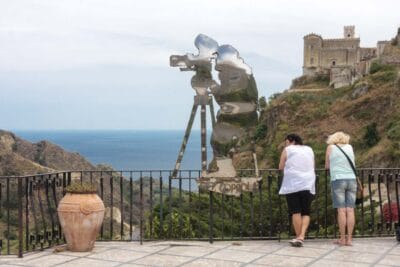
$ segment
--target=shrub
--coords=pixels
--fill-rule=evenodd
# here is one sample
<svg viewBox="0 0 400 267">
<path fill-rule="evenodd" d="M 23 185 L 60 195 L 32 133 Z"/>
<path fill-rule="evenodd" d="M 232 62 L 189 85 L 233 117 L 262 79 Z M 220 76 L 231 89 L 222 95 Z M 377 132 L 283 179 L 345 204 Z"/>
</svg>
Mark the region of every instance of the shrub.
<svg viewBox="0 0 400 267">
<path fill-rule="evenodd" d="M 380 139 L 377 128 L 377 124 L 375 122 L 367 126 L 365 131 L 364 138 L 365 142 L 368 147 L 372 147 L 378 143 Z"/>
<path fill-rule="evenodd" d="M 389 70 L 387 71 L 381 71 L 371 76 L 371 79 L 375 82 L 381 82 L 383 83 L 393 81 L 397 78 L 397 74 L 395 70 Z"/>
<path fill-rule="evenodd" d="M 393 140 L 400 141 L 400 122 L 391 122 L 387 128 L 387 135 L 390 140 Z"/>
<path fill-rule="evenodd" d="M 257 139 L 257 141 L 262 139 L 265 138 L 265 137 L 267 133 L 267 126 L 265 124 L 261 123 L 257 125 L 255 132 L 255 136 L 254 137 L 256 141 Z"/>
<path fill-rule="evenodd" d="M 395 67 L 391 65 L 382 64 L 376 61 L 373 61 L 370 68 L 370 74 L 373 74 L 380 71 L 395 71 Z"/>
<path fill-rule="evenodd" d="M 258 107 L 259 111 L 261 111 L 265 109 L 267 105 L 266 99 L 263 95 L 261 98 L 260 96 L 258 103 Z"/>
</svg>

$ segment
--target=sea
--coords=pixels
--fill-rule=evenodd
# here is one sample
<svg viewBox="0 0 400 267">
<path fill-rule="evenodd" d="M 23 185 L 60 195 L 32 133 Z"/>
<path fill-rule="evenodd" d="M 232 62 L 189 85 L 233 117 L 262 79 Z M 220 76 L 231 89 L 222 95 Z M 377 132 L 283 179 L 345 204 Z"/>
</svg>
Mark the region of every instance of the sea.
<svg viewBox="0 0 400 267">
<path fill-rule="evenodd" d="M 46 140 L 58 145 L 69 152 L 77 152 L 95 165 L 100 164 L 106 164 L 110 165 L 117 170 L 173 170 L 184 135 L 184 130 L 39 130 L 12 130 L 16 135 L 24 139 L 35 143 L 42 140 Z M 201 169 L 201 139 L 200 130 L 192 130 L 183 159 L 181 167 L 182 170 L 197 170 Z M 207 133 L 208 147 L 208 161 L 212 160 L 212 150 L 209 144 L 211 131 Z"/>
</svg>

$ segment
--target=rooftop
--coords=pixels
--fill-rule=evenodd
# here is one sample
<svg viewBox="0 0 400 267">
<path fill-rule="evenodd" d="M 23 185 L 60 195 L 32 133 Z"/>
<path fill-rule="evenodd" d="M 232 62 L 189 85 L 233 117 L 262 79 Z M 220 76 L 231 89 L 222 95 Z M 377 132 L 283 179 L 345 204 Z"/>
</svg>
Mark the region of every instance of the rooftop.
<svg viewBox="0 0 400 267">
<path fill-rule="evenodd" d="M 220 241 L 212 243 L 196 241 L 173 242 L 169 241 L 153 242 L 146 242 L 142 245 L 138 242 L 97 242 L 93 252 L 68 252 L 65 246 L 47 249 L 43 251 L 27 253 L 22 259 L 15 256 L 0 256 L 0 265 L 15 266 L 117 266 L 225 266 L 233 267 L 238 266 L 342 266 L 399 266 L 400 260 L 400 246 L 393 237 L 381 238 L 373 238 L 355 239 L 353 247 L 333 245 L 332 240 L 314 240 L 306 241 L 304 247 L 300 248 L 290 247 L 286 241 Z"/>
</svg>

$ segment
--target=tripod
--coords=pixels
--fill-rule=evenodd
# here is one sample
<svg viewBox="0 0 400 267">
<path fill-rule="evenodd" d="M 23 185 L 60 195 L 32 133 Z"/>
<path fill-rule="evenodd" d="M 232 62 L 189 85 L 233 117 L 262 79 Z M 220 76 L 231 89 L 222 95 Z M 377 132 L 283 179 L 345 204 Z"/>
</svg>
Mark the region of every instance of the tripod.
<svg viewBox="0 0 400 267">
<path fill-rule="evenodd" d="M 202 107 L 201 108 L 201 162 L 202 176 L 206 175 L 207 169 L 207 147 L 206 143 L 207 139 L 206 134 L 207 134 L 206 129 L 206 106 L 209 106 L 211 116 L 212 124 L 213 129 L 215 125 L 215 118 L 212 95 L 208 94 L 202 95 L 198 94 L 194 97 L 194 101 L 189 121 L 187 125 L 185 133 L 174 169 L 172 174 L 172 178 L 176 178 L 181 165 L 182 160 L 185 152 L 186 147 L 191 131 L 192 127 L 197 111 L 198 106 Z"/>
</svg>

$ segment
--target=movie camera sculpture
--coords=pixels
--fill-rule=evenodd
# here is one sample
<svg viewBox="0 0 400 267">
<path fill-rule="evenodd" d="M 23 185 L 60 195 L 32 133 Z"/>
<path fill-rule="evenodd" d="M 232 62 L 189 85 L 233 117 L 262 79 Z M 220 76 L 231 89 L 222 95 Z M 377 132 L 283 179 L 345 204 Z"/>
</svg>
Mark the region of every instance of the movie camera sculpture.
<svg viewBox="0 0 400 267">
<path fill-rule="evenodd" d="M 203 34 L 199 34 L 195 39 L 195 45 L 198 50 L 198 54 L 170 55 L 170 66 L 179 67 L 181 71 L 195 71 L 190 83 L 196 93 L 191 113 L 172 176 L 176 178 L 183 158 L 194 120 L 199 106 L 201 110 L 201 165 L 202 173 L 198 180 L 200 188 L 231 195 L 240 195 L 242 191 L 254 191 L 258 186 L 259 177 L 256 154 L 252 145 L 246 144 L 245 139 L 249 139 L 248 129 L 254 129 L 258 120 L 257 108 L 258 92 L 254 77 L 251 69 L 243 60 L 236 49 L 230 45 L 219 45 L 215 40 Z M 254 172 L 252 177 L 239 177 L 233 162 L 244 155 L 250 156 L 254 166 Z M 213 130 L 211 140 L 214 158 L 209 171 L 207 167 L 207 152 L 206 109 L 209 105 Z M 213 96 L 220 107 L 216 120 L 214 115 Z M 213 64 L 218 73 L 219 83 L 214 80 L 212 74 Z"/>
</svg>

